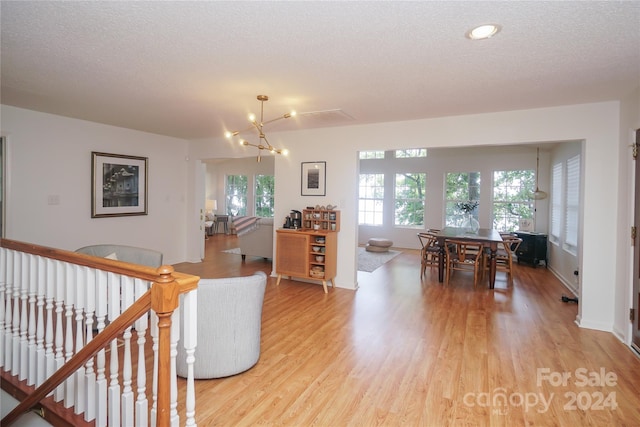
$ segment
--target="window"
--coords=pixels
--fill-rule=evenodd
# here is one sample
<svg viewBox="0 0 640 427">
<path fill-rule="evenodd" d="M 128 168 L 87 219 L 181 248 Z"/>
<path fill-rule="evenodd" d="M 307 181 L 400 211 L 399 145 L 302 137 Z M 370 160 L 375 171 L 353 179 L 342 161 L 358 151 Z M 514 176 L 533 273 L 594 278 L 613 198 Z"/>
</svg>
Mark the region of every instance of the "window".
<svg viewBox="0 0 640 427">
<path fill-rule="evenodd" d="M 234 216 L 246 216 L 247 196 L 247 176 L 243 175 L 227 175 L 226 180 L 225 196 L 226 198 L 226 214 Z"/>
<path fill-rule="evenodd" d="M 580 184 L 580 156 L 578 155 L 568 159 L 566 163 L 566 202 L 564 222 L 565 226 L 565 236 L 564 249 L 576 256 L 577 253 L 578 239 L 579 200 Z"/>
<path fill-rule="evenodd" d="M 551 187 L 552 191 L 551 198 L 551 212 L 550 241 L 562 246 L 562 248 L 573 255 L 577 255 L 578 239 L 579 208 L 580 186 L 580 154 L 553 165 Z"/>
<path fill-rule="evenodd" d="M 514 171 L 494 171 L 493 194 L 493 228 L 503 232 L 510 232 L 519 229 L 519 223 L 520 219 L 532 219 L 534 211 L 533 202 L 531 199 L 531 195 L 535 189 L 535 174 L 533 170 L 516 170 Z"/>
<path fill-rule="evenodd" d="M 423 148 L 421 149 L 411 149 L 399 150 L 395 150 L 395 157 L 398 158 L 411 158 L 426 157 L 427 155 L 427 150 Z"/>
<path fill-rule="evenodd" d="M 384 185 L 384 174 L 360 174 L 359 181 L 359 207 L 358 212 L 359 224 L 364 225 L 370 225 L 379 226 L 383 224 Z"/>
<path fill-rule="evenodd" d="M 255 215 L 259 217 L 274 217 L 274 184 L 275 180 L 273 175 L 256 175 L 255 180 Z"/>
<path fill-rule="evenodd" d="M 563 163 L 558 163 L 553 166 L 552 171 L 551 196 L 551 220 L 550 241 L 558 243 L 560 240 L 561 225 L 562 211 L 562 187 L 563 167 Z"/>
<path fill-rule="evenodd" d="M 424 225 L 425 190 L 426 178 L 426 173 L 398 173 L 395 179 L 394 224 L 397 226 L 420 227 Z"/>
<path fill-rule="evenodd" d="M 385 151 L 361 151 L 359 155 L 360 160 L 361 159 L 384 159 L 385 155 Z"/>
<path fill-rule="evenodd" d="M 481 176 L 480 172 L 456 172 L 454 173 L 447 173 L 445 179 L 445 225 L 448 226 L 458 227 L 462 225 L 466 215 L 464 212 L 457 208 L 456 204 L 461 202 L 478 201 L 480 196 L 480 188 Z M 478 210 L 477 207 L 471 214 L 478 220 Z"/>
</svg>

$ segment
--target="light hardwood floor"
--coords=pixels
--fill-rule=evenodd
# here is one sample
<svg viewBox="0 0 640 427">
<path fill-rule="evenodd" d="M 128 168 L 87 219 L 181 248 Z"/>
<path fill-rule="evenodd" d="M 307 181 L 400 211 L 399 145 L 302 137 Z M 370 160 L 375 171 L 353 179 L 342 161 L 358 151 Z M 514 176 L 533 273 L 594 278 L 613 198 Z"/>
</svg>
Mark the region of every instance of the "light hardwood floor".
<svg viewBox="0 0 640 427">
<path fill-rule="evenodd" d="M 561 303 L 561 295 L 568 292 L 547 269 L 516 266 L 513 286 L 508 286 L 504 273 L 497 273 L 496 290 L 473 289 L 472 278 L 456 272 L 448 288 L 437 282 L 437 270 L 429 271 L 421 281 L 418 251 L 406 251 L 372 273 L 358 273 L 359 290 L 331 289 L 325 295 L 319 285 L 283 280 L 277 288 L 273 277 L 269 279 L 264 302 L 261 358 L 253 369 L 230 378 L 196 381 L 197 421 L 200 426 L 288 425 L 293 426 L 401 426 L 640 426 L 640 359 L 610 333 L 581 329 L 575 323 L 577 305 Z M 235 237 L 215 236 L 206 241 L 206 260 L 200 264 L 177 264 L 175 270 L 207 277 L 247 275 L 259 270 L 271 273 L 271 263 L 255 257 L 242 262 L 240 256 L 220 252 L 236 246 Z M 564 374 L 566 381 L 553 383 Z"/>
</svg>

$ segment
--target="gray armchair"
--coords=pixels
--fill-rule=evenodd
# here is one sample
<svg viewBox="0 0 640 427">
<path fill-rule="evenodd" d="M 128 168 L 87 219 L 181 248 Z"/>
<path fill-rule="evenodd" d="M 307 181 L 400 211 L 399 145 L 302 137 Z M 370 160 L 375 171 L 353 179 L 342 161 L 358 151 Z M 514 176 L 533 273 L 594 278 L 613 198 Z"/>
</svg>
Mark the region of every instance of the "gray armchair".
<svg viewBox="0 0 640 427">
<path fill-rule="evenodd" d="M 83 247 L 76 250 L 75 252 L 93 256 L 112 259 L 156 268 L 161 266 L 163 261 L 163 253 L 150 249 L 136 247 L 116 244 L 98 244 Z"/>
<path fill-rule="evenodd" d="M 195 350 L 194 375 L 195 379 L 205 379 L 226 377 L 246 371 L 256 364 L 260 355 L 261 323 L 262 309 L 267 278 L 265 272 L 256 272 L 253 276 L 214 279 L 201 279 L 198 286 L 197 305 L 197 345 Z M 182 377 L 187 377 L 186 351 L 180 340 L 177 351 L 177 374 Z M 184 336 L 183 329 L 185 323 L 181 321 L 181 337 Z"/>
</svg>

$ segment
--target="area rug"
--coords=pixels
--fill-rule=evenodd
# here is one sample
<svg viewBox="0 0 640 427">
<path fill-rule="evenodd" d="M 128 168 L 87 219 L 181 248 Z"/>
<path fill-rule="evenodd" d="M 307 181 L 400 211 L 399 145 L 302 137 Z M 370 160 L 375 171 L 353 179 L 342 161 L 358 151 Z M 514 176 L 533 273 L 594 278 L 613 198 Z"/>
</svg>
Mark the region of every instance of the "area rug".
<svg viewBox="0 0 640 427">
<path fill-rule="evenodd" d="M 241 254 L 241 249 L 239 248 L 234 248 L 230 249 L 224 250 L 222 252 L 226 253 L 237 254 Z"/>
<path fill-rule="evenodd" d="M 370 252 L 366 251 L 364 247 L 358 247 L 358 271 L 372 272 L 401 253 L 401 251 L 390 250 L 385 253 L 378 253 Z"/>
</svg>

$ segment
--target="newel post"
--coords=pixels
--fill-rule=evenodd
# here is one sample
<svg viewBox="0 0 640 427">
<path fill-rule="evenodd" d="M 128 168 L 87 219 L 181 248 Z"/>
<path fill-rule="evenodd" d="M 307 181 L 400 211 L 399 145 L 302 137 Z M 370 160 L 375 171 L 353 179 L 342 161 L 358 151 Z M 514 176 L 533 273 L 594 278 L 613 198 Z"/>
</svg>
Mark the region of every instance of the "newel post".
<svg viewBox="0 0 640 427">
<path fill-rule="evenodd" d="M 156 270 L 160 276 L 151 288 L 151 306 L 158 316 L 158 331 L 159 345 L 158 349 L 157 410 L 157 426 L 170 426 L 170 417 L 171 357 L 170 353 L 171 349 L 171 317 L 174 310 L 178 307 L 179 301 L 179 288 L 172 275 L 174 271 L 172 266 L 163 265 Z"/>
</svg>

